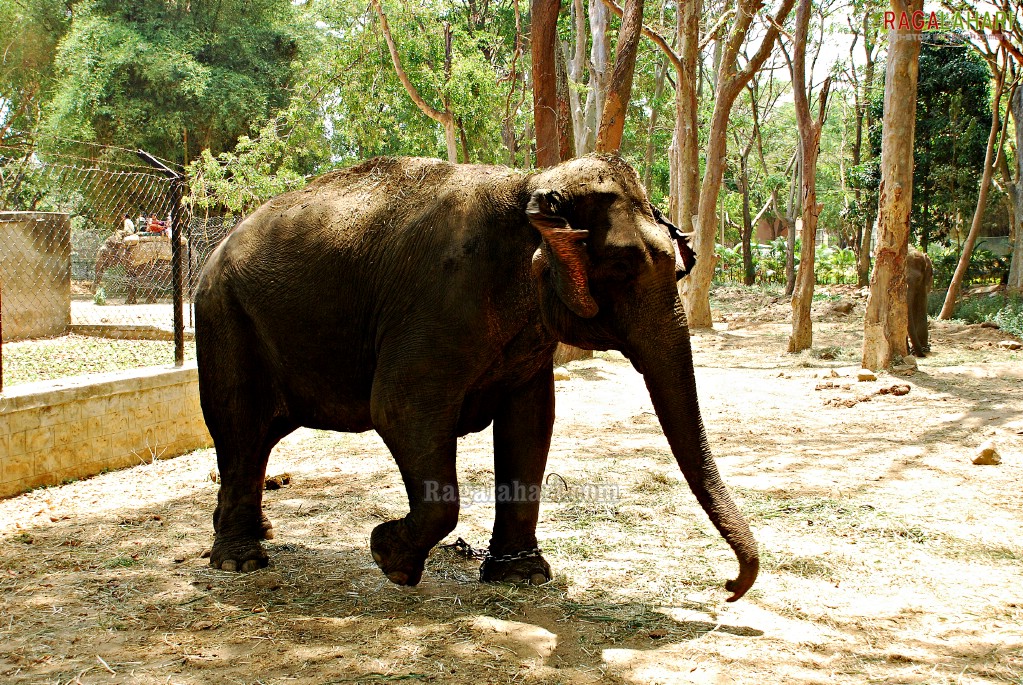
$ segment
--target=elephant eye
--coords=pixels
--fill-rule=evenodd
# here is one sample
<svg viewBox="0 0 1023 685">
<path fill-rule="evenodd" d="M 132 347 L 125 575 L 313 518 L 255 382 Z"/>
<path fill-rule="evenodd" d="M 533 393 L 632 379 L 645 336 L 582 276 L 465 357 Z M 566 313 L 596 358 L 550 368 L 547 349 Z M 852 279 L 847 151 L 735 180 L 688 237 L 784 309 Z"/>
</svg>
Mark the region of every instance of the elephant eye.
<svg viewBox="0 0 1023 685">
<path fill-rule="evenodd" d="M 630 264 L 623 260 L 612 260 L 607 267 L 607 274 L 609 278 L 616 280 L 626 280 L 631 276 L 634 270 Z"/>
</svg>

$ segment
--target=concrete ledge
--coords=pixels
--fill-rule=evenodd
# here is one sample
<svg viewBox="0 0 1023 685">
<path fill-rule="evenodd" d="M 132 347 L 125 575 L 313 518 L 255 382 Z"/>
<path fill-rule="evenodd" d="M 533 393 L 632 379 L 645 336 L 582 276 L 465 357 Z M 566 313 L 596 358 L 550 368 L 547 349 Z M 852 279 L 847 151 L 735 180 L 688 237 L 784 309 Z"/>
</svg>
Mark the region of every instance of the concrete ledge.
<svg viewBox="0 0 1023 685">
<path fill-rule="evenodd" d="M 173 341 L 174 337 L 173 328 L 150 325 L 96 324 L 72 324 L 68 329 L 69 333 L 86 336 L 119 339 Z M 186 330 L 184 334 L 184 340 L 189 341 L 194 340 L 194 331 Z"/>
<path fill-rule="evenodd" d="M 104 470 L 134 465 L 143 461 L 180 455 L 213 444 L 202 417 L 195 362 L 180 368 L 156 367 L 20 385 L 0 394 L 0 497 L 10 496 L 32 488 L 96 474 Z"/>
</svg>

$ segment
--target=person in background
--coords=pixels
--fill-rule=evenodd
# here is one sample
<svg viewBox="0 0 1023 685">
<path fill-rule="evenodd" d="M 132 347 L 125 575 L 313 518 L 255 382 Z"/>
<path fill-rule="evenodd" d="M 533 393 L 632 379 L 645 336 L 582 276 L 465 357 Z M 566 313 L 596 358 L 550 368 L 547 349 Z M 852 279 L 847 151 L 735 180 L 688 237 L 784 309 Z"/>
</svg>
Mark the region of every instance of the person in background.
<svg viewBox="0 0 1023 685">
<path fill-rule="evenodd" d="M 123 225 L 123 229 L 126 235 L 130 235 L 135 233 L 135 224 L 127 213 L 125 213 L 124 218 Z"/>
</svg>

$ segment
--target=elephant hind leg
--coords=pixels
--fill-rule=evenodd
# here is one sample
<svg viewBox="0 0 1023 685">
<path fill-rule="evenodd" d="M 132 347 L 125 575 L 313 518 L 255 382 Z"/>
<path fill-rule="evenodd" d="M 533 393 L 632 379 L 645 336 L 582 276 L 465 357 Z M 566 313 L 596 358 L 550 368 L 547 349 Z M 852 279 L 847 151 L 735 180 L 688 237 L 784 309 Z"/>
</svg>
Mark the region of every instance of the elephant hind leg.
<svg viewBox="0 0 1023 685">
<path fill-rule="evenodd" d="M 259 540 L 273 538 L 272 525 L 262 511 L 262 499 L 267 463 L 274 445 L 297 427 L 284 412 L 265 367 L 251 343 L 255 336 L 248 334 L 244 317 L 231 307 L 206 304 L 197 308 L 197 350 L 200 374 L 200 395 L 204 416 L 216 449 L 221 484 L 214 516 L 215 539 L 211 554 L 211 566 L 230 571 L 251 571 L 267 565 L 268 558 Z"/>
<path fill-rule="evenodd" d="M 268 459 L 274 445 L 283 437 L 292 431 L 293 427 L 282 421 L 272 421 L 269 426 L 248 426 L 255 431 L 246 439 L 241 439 L 239 429 L 244 430 L 245 426 L 240 422 L 228 429 L 230 437 L 221 432 L 219 440 L 215 438 L 221 486 L 213 519 L 216 535 L 211 554 L 211 565 L 228 571 L 252 571 L 267 565 L 268 557 L 259 540 L 274 538 L 273 525 L 262 511 L 262 496 Z"/>
</svg>

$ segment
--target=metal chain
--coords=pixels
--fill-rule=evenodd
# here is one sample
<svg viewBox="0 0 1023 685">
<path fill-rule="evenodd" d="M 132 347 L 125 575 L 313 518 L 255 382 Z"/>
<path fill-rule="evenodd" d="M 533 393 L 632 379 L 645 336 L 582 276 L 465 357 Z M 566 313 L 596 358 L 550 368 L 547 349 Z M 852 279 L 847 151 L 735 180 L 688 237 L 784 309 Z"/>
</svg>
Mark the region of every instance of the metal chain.
<svg viewBox="0 0 1023 685">
<path fill-rule="evenodd" d="M 471 559 L 485 559 L 490 555 L 486 548 L 475 549 L 460 536 L 454 543 L 439 545 L 441 549 L 451 549 L 456 553 L 460 554 L 465 557 Z"/>
<path fill-rule="evenodd" d="M 541 557 L 543 551 L 538 547 L 498 556 L 492 556 L 487 548 L 474 548 L 459 536 L 455 542 L 438 546 L 443 549 L 450 549 L 470 559 L 482 560 L 480 571 L 480 579 L 483 580 L 487 567 L 494 563 L 501 563 Z"/>
</svg>

